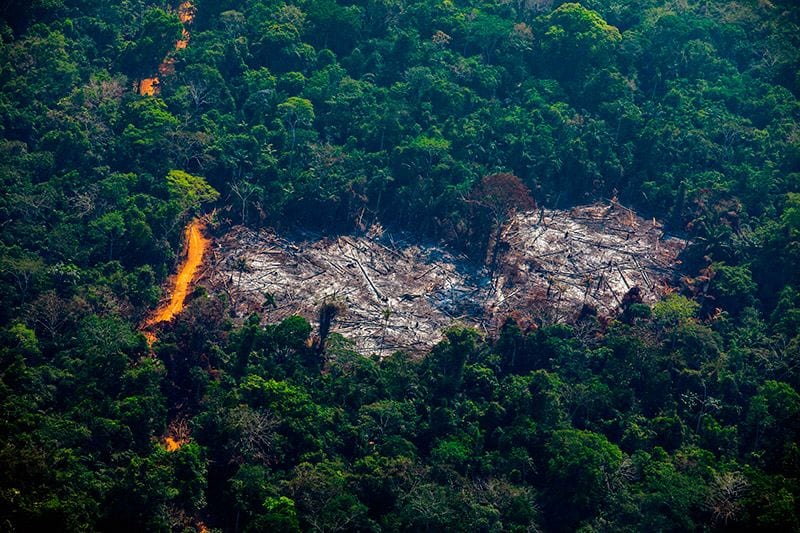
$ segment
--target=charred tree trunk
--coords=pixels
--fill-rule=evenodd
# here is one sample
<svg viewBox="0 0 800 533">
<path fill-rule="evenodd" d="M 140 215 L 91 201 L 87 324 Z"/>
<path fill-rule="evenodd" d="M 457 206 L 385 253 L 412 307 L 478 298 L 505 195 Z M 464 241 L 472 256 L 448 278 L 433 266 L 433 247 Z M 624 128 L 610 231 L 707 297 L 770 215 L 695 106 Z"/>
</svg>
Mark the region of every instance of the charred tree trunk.
<svg viewBox="0 0 800 533">
<path fill-rule="evenodd" d="M 321 304 L 319 315 L 319 338 L 315 350 L 317 355 L 320 359 L 324 359 L 327 337 L 329 336 L 333 322 L 343 309 L 343 305 L 339 302 L 333 301 L 326 301 Z"/>
</svg>

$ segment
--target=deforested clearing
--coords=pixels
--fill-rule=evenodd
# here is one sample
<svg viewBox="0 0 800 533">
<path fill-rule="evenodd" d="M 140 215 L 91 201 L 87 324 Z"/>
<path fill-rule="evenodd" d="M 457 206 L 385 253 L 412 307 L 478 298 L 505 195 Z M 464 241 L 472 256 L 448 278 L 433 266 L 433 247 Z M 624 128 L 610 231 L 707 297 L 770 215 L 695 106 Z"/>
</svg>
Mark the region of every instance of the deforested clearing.
<svg viewBox="0 0 800 533">
<path fill-rule="evenodd" d="M 321 236 L 305 233 L 290 237 L 238 227 L 218 241 L 214 248 L 205 283 L 211 290 L 227 294 L 238 317 L 258 313 L 264 322 L 275 322 L 296 313 L 315 323 L 321 303 L 336 300 L 344 309 L 332 329 L 353 341 L 360 352 L 386 355 L 398 349 L 422 353 L 440 340 L 442 330 L 457 320 L 493 334 L 508 316 L 528 325 L 572 321 L 588 309 L 607 316 L 615 314 L 630 291 L 645 302 L 652 302 L 669 291 L 685 241 L 664 235 L 660 223 L 642 218 L 615 202 L 557 210 L 543 209 L 514 216 L 501 232 L 497 264 L 492 271 L 438 245 L 412 244 L 377 227 L 362 235 Z"/>
</svg>

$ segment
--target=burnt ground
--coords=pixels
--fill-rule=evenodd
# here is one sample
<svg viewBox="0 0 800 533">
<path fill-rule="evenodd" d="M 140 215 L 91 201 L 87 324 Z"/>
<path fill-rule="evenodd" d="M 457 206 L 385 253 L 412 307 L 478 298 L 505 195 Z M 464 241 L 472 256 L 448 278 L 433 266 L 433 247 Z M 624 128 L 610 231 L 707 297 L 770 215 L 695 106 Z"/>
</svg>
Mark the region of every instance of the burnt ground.
<svg viewBox="0 0 800 533">
<path fill-rule="evenodd" d="M 292 239 L 269 232 L 237 227 L 214 244 L 203 284 L 212 291 L 227 293 L 237 317 L 259 312 L 264 322 L 274 322 L 298 313 L 315 324 L 321 303 L 332 299 L 343 305 L 344 311 L 337 317 L 332 329 L 353 341 L 360 352 L 387 355 L 395 350 L 424 351 L 440 339 L 442 330 L 457 320 L 492 333 L 510 314 L 524 321 L 552 323 L 574 320 L 586 304 L 605 316 L 615 314 L 628 290 L 638 286 L 644 302 L 653 302 L 669 290 L 685 241 L 664 237 L 661 225 L 654 220 L 644 220 L 617 203 L 581 206 L 570 210 L 543 210 L 517 215 L 503 229 L 495 273 L 439 246 L 412 244 L 373 227 L 367 234 L 326 237 L 306 233 Z"/>
</svg>

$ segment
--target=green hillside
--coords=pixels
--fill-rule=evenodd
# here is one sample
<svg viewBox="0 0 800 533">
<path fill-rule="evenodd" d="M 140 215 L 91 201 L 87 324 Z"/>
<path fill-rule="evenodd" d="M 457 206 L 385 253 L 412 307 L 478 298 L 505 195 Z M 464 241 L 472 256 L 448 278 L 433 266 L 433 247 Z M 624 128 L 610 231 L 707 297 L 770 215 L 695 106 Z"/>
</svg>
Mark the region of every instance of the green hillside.
<svg viewBox="0 0 800 533">
<path fill-rule="evenodd" d="M 0 12 L 0 531 L 103 531 L 799 531 L 800 518 L 800 6 L 793 0 L 587 0 L 576 4 L 549 0 L 196 0 L 192 3 L 145 0 L 5 0 Z M 610 314 L 588 306 L 571 321 L 521 320 L 512 313 L 497 332 L 453 324 L 429 354 L 361 353 L 335 327 L 347 310 L 340 301 L 321 301 L 318 318 L 294 316 L 270 324 L 270 306 L 244 320 L 234 315 L 233 295 L 193 286 L 175 319 L 155 324 L 152 313 L 170 299 L 171 276 L 182 264 L 185 228 L 198 217 L 212 242 L 237 225 L 283 233 L 362 234 L 379 225 L 421 243 L 436 243 L 493 274 L 505 224 L 518 210 L 562 210 L 593 203 L 628 206 L 688 243 L 668 296 L 651 306 L 630 292 Z"/>
</svg>

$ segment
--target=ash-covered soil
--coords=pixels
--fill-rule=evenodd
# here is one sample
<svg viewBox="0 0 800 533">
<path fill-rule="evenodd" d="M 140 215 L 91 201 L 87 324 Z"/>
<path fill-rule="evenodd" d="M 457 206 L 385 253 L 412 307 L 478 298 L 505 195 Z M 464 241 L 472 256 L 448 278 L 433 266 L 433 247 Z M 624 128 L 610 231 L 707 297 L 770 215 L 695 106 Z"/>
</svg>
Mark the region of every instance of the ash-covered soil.
<svg viewBox="0 0 800 533">
<path fill-rule="evenodd" d="M 264 322 L 275 322 L 297 313 L 316 323 L 321 303 L 331 299 L 343 304 L 344 312 L 338 316 L 331 329 L 354 341 L 359 352 L 387 355 L 395 350 L 424 351 L 441 339 L 441 331 L 457 320 L 493 332 L 510 313 L 525 322 L 572 321 L 586 304 L 604 315 L 614 314 L 631 288 L 638 287 L 644 302 L 652 302 L 668 291 L 684 241 L 664 237 L 661 225 L 653 220 L 645 220 L 615 202 L 560 210 L 543 210 L 517 215 L 504 228 L 494 271 L 457 256 L 441 247 L 407 243 L 374 227 L 367 235 L 323 237 L 307 234 L 291 240 L 270 232 L 236 228 L 214 244 L 205 283 L 210 290 L 227 293 L 238 317 L 259 312 Z"/>
</svg>

